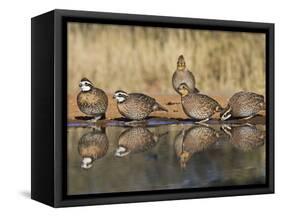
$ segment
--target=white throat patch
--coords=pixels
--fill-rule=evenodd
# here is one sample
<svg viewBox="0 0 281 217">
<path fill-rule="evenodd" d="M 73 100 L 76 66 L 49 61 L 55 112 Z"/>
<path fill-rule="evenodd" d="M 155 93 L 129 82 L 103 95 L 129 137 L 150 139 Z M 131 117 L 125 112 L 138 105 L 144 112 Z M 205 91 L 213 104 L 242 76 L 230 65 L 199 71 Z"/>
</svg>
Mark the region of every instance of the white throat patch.
<svg viewBox="0 0 281 217">
<path fill-rule="evenodd" d="M 122 146 L 119 146 L 116 151 L 115 154 L 115 156 L 119 157 L 123 157 L 129 154 L 131 152 L 127 150 L 128 149 Z"/>
<path fill-rule="evenodd" d="M 85 157 L 82 159 L 81 168 L 86 169 L 88 169 L 92 167 L 93 163 L 93 162 L 92 158 L 88 157 Z"/>
<path fill-rule="evenodd" d="M 79 87 L 80 85 L 80 90 L 83 92 L 90 91 L 92 87 L 92 84 L 90 82 L 86 81 L 81 81 Z"/>
<path fill-rule="evenodd" d="M 127 99 L 123 96 L 116 96 L 116 100 L 120 103 L 125 101 Z"/>
</svg>

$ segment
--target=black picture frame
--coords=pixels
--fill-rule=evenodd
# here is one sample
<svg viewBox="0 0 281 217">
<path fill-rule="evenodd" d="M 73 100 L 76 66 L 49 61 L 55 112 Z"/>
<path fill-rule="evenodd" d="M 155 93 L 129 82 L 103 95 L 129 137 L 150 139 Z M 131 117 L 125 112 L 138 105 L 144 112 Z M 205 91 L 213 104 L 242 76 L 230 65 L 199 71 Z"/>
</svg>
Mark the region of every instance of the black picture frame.
<svg viewBox="0 0 281 217">
<path fill-rule="evenodd" d="M 31 44 L 32 102 L 32 136 L 31 153 L 32 157 L 31 166 L 31 198 L 54 207 L 58 207 L 120 203 L 198 198 L 244 195 L 274 193 L 274 23 L 265 23 L 230 21 L 186 18 L 155 16 L 109 13 L 63 10 L 54 10 L 33 18 L 31 24 Z M 149 26 L 156 26 L 176 28 L 186 28 L 230 31 L 251 32 L 261 32 L 266 34 L 266 101 L 267 105 L 266 124 L 267 128 L 266 164 L 266 184 L 246 186 L 216 187 L 197 189 L 165 190 L 119 193 L 113 193 L 90 195 L 66 196 L 66 189 L 67 185 L 66 174 L 66 125 L 67 119 L 66 115 L 67 107 L 66 85 L 67 67 L 66 63 L 67 57 L 67 42 L 66 25 L 68 21 L 86 22 Z"/>
</svg>

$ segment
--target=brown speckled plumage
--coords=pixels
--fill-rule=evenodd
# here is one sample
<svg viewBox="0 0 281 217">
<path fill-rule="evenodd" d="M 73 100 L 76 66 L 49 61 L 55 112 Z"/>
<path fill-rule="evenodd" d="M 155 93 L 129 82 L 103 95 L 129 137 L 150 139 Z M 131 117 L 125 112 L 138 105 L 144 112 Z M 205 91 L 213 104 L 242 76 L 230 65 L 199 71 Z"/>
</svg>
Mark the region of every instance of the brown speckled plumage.
<svg viewBox="0 0 281 217">
<path fill-rule="evenodd" d="M 191 93 L 187 95 L 182 97 L 182 106 L 185 113 L 186 114 L 190 117 L 199 120 L 203 120 L 212 116 L 217 112 L 221 110 L 221 107 L 217 101 L 206 95 L 201 94 L 197 93 Z"/>
<path fill-rule="evenodd" d="M 118 102 L 117 105 L 120 114 L 129 119 L 136 120 L 142 120 L 149 116 L 150 113 L 156 111 L 168 111 L 163 107 L 157 103 L 155 99 L 149 96 L 139 93 L 133 93 L 129 94 L 124 102 Z"/>
<path fill-rule="evenodd" d="M 266 136 L 265 131 L 258 129 L 256 126 L 252 125 L 243 125 L 239 126 L 233 126 L 223 127 L 223 130 L 228 134 L 229 138 L 229 143 L 240 150 L 245 151 L 250 151 L 257 147 L 264 145 L 265 138 Z"/>
<path fill-rule="evenodd" d="M 229 99 L 228 104 L 221 114 L 221 118 L 224 115 L 231 114 L 232 117 L 241 118 L 243 118 L 256 115 L 259 112 L 265 109 L 265 105 L 264 98 L 263 96 L 255 93 L 243 91 L 239 91 L 241 92 L 236 93 Z"/>
<path fill-rule="evenodd" d="M 88 157 L 93 159 L 93 161 L 103 157 L 107 152 L 109 144 L 109 142 L 105 132 L 101 131 L 94 131 L 84 134 L 80 139 L 78 145 L 78 151 L 81 157 Z"/>
<path fill-rule="evenodd" d="M 108 99 L 106 93 L 102 90 L 98 88 L 91 86 L 91 90 L 87 91 L 82 91 L 78 94 L 77 99 L 77 104 L 81 112 L 85 113 L 84 114 L 92 116 L 101 115 L 105 114 L 108 104 Z"/>
<path fill-rule="evenodd" d="M 129 153 L 133 153 L 144 152 L 154 147 L 157 143 L 159 141 L 160 135 L 156 135 L 146 128 L 142 127 L 133 127 L 135 128 L 130 128 L 124 131 L 119 137 L 118 144 L 118 148 L 123 146 L 125 152 Z"/>
<path fill-rule="evenodd" d="M 202 126 L 195 126 L 193 127 L 192 127 L 187 130 L 183 130 L 177 135 L 175 139 L 174 144 L 176 154 L 180 159 L 182 168 L 183 167 L 185 167 L 187 162 L 191 157 L 194 153 L 200 152 L 205 150 L 206 149 L 211 145 L 216 143 L 219 137 L 219 135 L 216 130 L 210 127 Z"/>
<path fill-rule="evenodd" d="M 190 88 L 190 92 L 199 92 L 197 88 L 195 86 L 195 79 L 193 74 L 189 71 L 185 65 L 185 61 L 183 55 L 179 56 L 177 64 L 177 68 L 172 77 L 172 84 L 174 89 L 179 93 L 178 91 L 178 87 L 183 83 L 186 83 L 189 88 Z"/>
</svg>

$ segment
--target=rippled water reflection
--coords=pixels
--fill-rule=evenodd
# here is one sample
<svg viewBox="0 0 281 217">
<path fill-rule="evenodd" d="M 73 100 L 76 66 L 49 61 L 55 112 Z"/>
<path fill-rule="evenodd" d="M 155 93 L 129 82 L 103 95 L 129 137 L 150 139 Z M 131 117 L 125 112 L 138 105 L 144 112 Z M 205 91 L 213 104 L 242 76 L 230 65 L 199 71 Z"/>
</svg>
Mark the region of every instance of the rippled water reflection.
<svg viewBox="0 0 281 217">
<path fill-rule="evenodd" d="M 265 125 L 212 125 L 208 126 L 198 125 L 164 125 L 156 127 L 109 127 L 101 129 L 68 127 L 68 195 L 83 194 L 136 191 L 187 188 L 200 188 L 204 187 L 258 184 L 265 182 Z"/>
</svg>

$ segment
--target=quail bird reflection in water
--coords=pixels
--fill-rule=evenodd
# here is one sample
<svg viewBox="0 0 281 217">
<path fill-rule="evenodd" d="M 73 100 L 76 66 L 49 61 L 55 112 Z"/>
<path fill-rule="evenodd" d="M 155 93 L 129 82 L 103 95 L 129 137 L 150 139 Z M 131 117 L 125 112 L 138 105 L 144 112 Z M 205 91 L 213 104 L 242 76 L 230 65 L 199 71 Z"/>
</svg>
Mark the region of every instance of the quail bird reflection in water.
<svg viewBox="0 0 281 217">
<path fill-rule="evenodd" d="M 78 148 L 79 155 L 82 157 L 81 168 L 86 169 L 88 169 L 92 167 L 94 162 L 99 159 L 105 156 L 107 152 L 109 144 L 109 142 L 104 128 L 100 129 L 93 129 L 92 131 L 88 132 L 81 137 L 79 141 Z"/>
<path fill-rule="evenodd" d="M 238 126 L 231 125 L 231 135 L 227 134 L 220 129 L 220 125 L 205 126 L 197 125 L 168 125 L 153 127 L 106 127 L 106 136 L 104 131 L 73 127 L 69 128 L 68 137 L 68 194 L 80 194 L 153 190 L 191 188 L 196 188 L 265 183 L 265 150 L 262 138 L 258 133 L 265 127 L 261 125 L 255 126 Z M 79 148 L 77 153 L 77 143 Z"/>
<path fill-rule="evenodd" d="M 118 143 L 118 147 L 115 153 L 115 156 L 119 157 L 123 157 L 131 153 L 133 153 L 144 152 L 154 147 L 158 142 L 160 138 L 168 133 L 168 132 L 161 134 L 152 133 L 150 130 L 144 127 L 133 127 L 135 128 L 130 128 L 124 131 L 119 137 Z"/>
<path fill-rule="evenodd" d="M 240 150 L 245 151 L 250 151 L 260 146 L 264 145 L 265 141 L 265 131 L 258 129 L 256 126 L 248 124 L 244 124 L 246 125 L 223 125 L 222 128 L 225 133 L 229 136 L 229 143 Z"/>
<path fill-rule="evenodd" d="M 182 168 L 185 168 L 188 161 L 189 161 L 193 154 L 206 150 L 209 147 L 217 142 L 219 137 L 219 133 L 214 129 L 210 127 L 202 126 L 193 126 L 187 130 L 183 129 L 175 138 L 174 145 L 176 154 L 179 158 L 180 160 L 180 164 Z"/>
</svg>

